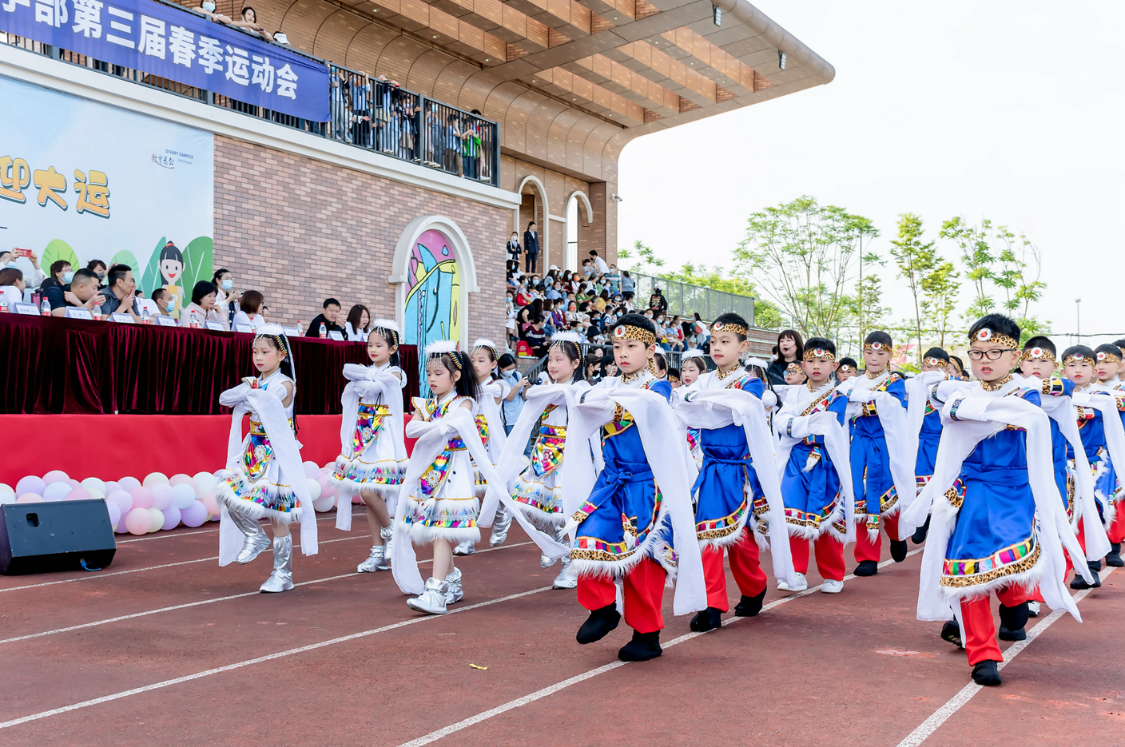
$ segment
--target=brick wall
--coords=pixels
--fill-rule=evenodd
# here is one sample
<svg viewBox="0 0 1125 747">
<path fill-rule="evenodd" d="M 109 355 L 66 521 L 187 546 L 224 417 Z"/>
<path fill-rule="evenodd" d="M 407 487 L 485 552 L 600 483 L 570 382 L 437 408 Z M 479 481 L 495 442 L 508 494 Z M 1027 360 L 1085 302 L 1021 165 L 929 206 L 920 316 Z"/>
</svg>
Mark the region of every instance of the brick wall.
<svg viewBox="0 0 1125 747">
<path fill-rule="evenodd" d="M 445 215 L 459 224 L 473 252 L 481 293 L 469 295 L 469 335 L 504 339 L 504 253 L 512 212 L 220 136 L 215 136 L 215 230 L 214 265 L 232 270 L 238 290 L 261 289 L 275 321 L 288 325 L 308 325 L 328 296 L 341 300 L 345 314 L 354 303 L 364 303 L 376 317 L 394 317 L 394 286 L 388 283 L 395 245 L 409 222 L 422 215 Z"/>
</svg>

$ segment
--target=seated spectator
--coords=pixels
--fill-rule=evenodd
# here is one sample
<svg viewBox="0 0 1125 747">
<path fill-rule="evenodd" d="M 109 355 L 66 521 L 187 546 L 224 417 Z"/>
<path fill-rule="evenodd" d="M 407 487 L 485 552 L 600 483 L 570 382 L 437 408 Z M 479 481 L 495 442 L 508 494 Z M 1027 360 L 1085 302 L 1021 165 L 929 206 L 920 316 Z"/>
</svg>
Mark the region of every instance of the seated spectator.
<svg viewBox="0 0 1125 747">
<path fill-rule="evenodd" d="M 64 260 L 58 260 L 51 265 L 49 275 L 40 285 L 40 290 L 44 292 L 52 287 L 62 287 L 70 284 L 74 276 L 74 273 L 70 263 Z"/>
<path fill-rule="evenodd" d="M 605 278 L 612 296 L 620 293 L 621 279 L 621 275 L 618 271 L 615 264 L 611 264 L 609 267 L 609 271 L 605 273 Z"/>
<path fill-rule="evenodd" d="M 675 315 L 667 327 L 665 331 L 670 350 L 675 351 L 682 351 L 685 347 L 685 339 L 680 316 Z"/>
<path fill-rule="evenodd" d="M 26 287 L 35 288 L 39 287 L 45 277 L 40 267 L 38 255 L 34 252 L 28 251 L 26 257 L 17 257 L 15 253 L 6 250 L 0 252 L 0 269 L 9 268 L 21 270 L 25 287 L 25 296 L 27 295 Z M 17 263 L 25 265 L 17 268 Z"/>
<path fill-rule="evenodd" d="M 104 282 L 107 272 L 107 265 L 100 260 L 94 259 L 87 264 L 86 269 L 90 270 L 95 273 L 100 282 Z"/>
<path fill-rule="evenodd" d="M 107 277 L 106 301 L 102 305 L 102 313 L 107 316 L 113 313 L 127 313 L 132 317 L 134 322 L 141 322 L 140 307 L 135 295 L 136 284 L 131 267 L 124 264 L 118 264 L 110 268 Z"/>
<path fill-rule="evenodd" d="M 218 269 L 213 273 L 212 282 L 217 287 L 216 308 L 227 312 L 228 320 L 232 318 L 237 308 L 239 301 L 239 293 L 235 291 L 232 273 L 226 269 Z"/>
<path fill-rule="evenodd" d="M 166 288 L 158 288 L 152 292 L 151 299 L 154 303 L 156 307 L 158 316 L 171 316 L 175 309 L 175 298 Z"/>
<path fill-rule="evenodd" d="M 354 342 L 367 342 L 371 326 L 371 318 L 370 313 L 366 306 L 357 304 L 352 307 L 347 316 L 345 327 L 345 339 Z"/>
<path fill-rule="evenodd" d="M 344 330 L 337 323 L 341 308 L 340 302 L 334 298 L 327 298 L 322 305 L 323 312 L 315 317 L 311 322 L 304 336 L 316 338 L 320 336 L 320 328 L 323 323 L 326 329 L 326 334 L 335 331 L 343 334 Z"/>
<path fill-rule="evenodd" d="M 260 312 L 262 317 L 267 324 L 271 323 L 270 322 L 269 307 L 263 303 Z"/>
<path fill-rule="evenodd" d="M 23 302 L 23 296 L 26 286 L 22 271 L 13 267 L 6 267 L 0 270 L 0 299 L 5 303 L 7 312 L 13 312 L 15 304 Z"/>
<path fill-rule="evenodd" d="M 256 332 L 267 324 L 261 312 L 264 305 L 264 296 L 260 291 L 250 290 L 242 294 L 239 302 L 240 308 L 234 317 L 232 328 L 237 325 L 245 325 L 250 327 Z"/>
<path fill-rule="evenodd" d="M 541 358 L 547 355 L 549 344 L 549 340 L 547 335 L 544 330 L 544 320 L 541 314 L 533 317 L 529 329 L 524 332 L 524 339 L 532 350 L 533 355 L 537 358 Z"/>
<path fill-rule="evenodd" d="M 216 4 L 211 0 L 204 0 L 199 6 L 190 9 L 207 16 L 212 22 L 230 24 L 232 19 L 222 14 L 216 13 Z"/>
<path fill-rule="evenodd" d="M 46 292 L 46 297 L 51 308 L 51 315 L 60 317 L 65 316 L 67 307 L 73 307 L 84 308 L 93 312 L 107 300 L 99 291 L 98 279 L 94 273 L 83 268 L 74 273 L 68 285 L 52 285 Z"/>
<path fill-rule="evenodd" d="M 232 27 L 240 28 L 245 31 L 260 36 L 268 41 L 272 41 L 273 37 L 265 28 L 258 23 L 256 17 L 256 12 L 251 6 L 247 6 L 242 9 L 239 21 L 229 22 Z"/>
<path fill-rule="evenodd" d="M 212 282 L 206 281 L 198 281 L 192 289 L 192 303 L 182 311 L 180 319 L 180 326 L 188 327 L 193 326 L 202 327 L 208 322 L 218 322 L 224 330 L 229 331 L 229 323 L 225 311 L 219 309 L 216 305 L 218 290 Z"/>
</svg>

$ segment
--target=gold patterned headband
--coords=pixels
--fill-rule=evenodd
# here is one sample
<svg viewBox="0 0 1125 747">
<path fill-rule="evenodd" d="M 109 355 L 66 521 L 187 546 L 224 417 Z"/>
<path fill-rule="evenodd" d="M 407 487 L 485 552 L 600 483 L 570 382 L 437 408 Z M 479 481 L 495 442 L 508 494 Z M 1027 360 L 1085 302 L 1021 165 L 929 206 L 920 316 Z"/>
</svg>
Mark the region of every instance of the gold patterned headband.
<svg viewBox="0 0 1125 747">
<path fill-rule="evenodd" d="M 948 364 L 948 362 L 936 357 L 930 357 L 925 360 L 925 362 L 927 365 L 939 367 L 944 369 Z"/>
<path fill-rule="evenodd" d="M 830 361 L 834 361 L 836 356 L 832 353 L 822 348 L 816 348 L 814 349 L 806 349 L 805 351 L 803 360 L 807 361 L 815 359 L 824 359 Z"/>
<path fill-rule="evenodd" d="M 991 342 L 996 344 L 1003 348 L 1015 350 L 1019 350 L 1019 342 L 1010 337 L 999 333 L 994 333 L 991 329 L 983 328 L 977 331 L 975 335 L 970 335 L 970 341 Z"/>
<path fill-rule="evenodd" d="M 1065 357 L 1062 362 L 1062 365 L 1065 366 L 1072 362 L 1075 362 L 1080 364 L 1085 363 L 1093 365 L 1093 362 L 1086 356 L 1082 353 L 1076 353 Z"/>
<path fill-rule="evenodd" d="M 654 345 L 656 341 L 654 333 L 637 326 L 623 324 L 616 327 L 613 331 L 613 340 L 637 340 L 648 346 Z"/>
<path fill-rule="evenodd" d="M 1026 361 L 1036 360 L 1048 362 L 1056 362 L 1055 355 L 1050 351 L 1040 347 L 1033 347 L 1024 351 L 1021 357 L 1021 362 Z"/>
<path fill-rule="evenodd" d="M 837 370 L 841 373 L 849 373 L 855 370 L 850 364 L 841 364 Z"/>
<path fill-rule="evenodd" d="M 1096 353 L 1096 357 L 1099 362 L 1104 362 L 1119 363 L 1121 359 L 1120 357 L 1105 351 Z"/>
<path fill-rule="evenodd" d="M 883 351 L 891 352 L 891 347 L 875 340 L 874 342 L 866 343 L 863 347 L 862 351 L 865 353 Z"/>
<path fill-rule="evenodd" d="M 719 332 L 730 332 L 736 334 L 736 335 L 747 336 L 748 332 L 747 327 L 737 324 L 738 323 L 716 321 L 711 326 L 712 333 Z"/>
<path fill-rule="evenodd" d="M 786 369 L 786 373 L 793 372 L 803 372 L 803 370 L 799 364 L 795 362 L 793 362 L 788 365 Z"/>
</svg>

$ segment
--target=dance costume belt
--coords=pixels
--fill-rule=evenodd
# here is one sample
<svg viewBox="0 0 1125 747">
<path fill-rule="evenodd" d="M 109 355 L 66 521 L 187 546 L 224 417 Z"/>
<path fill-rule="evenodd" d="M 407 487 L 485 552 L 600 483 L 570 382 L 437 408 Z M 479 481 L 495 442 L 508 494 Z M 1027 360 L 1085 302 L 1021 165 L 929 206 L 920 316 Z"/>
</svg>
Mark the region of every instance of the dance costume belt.
<svg viewBox="0 0 1125 747">
<path fill-rule="evenodd" d="M 541 425 L 539 432 L 539 436 L 534 444 L 531 459 L 531 464 L 534 474 L 538 477 L 542 477 L 558 468 L 561 463 L 567 430 L 565 426 L 559 426 Z"/>
<path fill-rule="evenodd" d="M 705 470 L 709 464 L 717 464 L 736 466 L 742 468 L 746 480 L 750 481 L 750 474 L 749 469 L 751 465 L 751 456 L 748 454 L 742 457 L 736 458 L 722 458 L 713 456 L 704 451 L 703 466 L 690 490 L 693 496 L 698 490 L 704 479 L 706 473 Z"/>
<path fill-rule="evenodd" d="M 265 474 L 273 455 L 273 448 L 269 440 L 263 424 L 259 422 L 251 420 L 248 439 L 242 459 L 245 470 L 249 478 L 253 481 L 261 479 Z M 293 422 L 291 418 L 288 425 L 293 429 Z"/>
<path fill-rule="evenodd" d="M 353 457 L 362 454 L 380 432 L 384 424 L 384 420 L 390 413 L 389 405 L 382 404 L 375 404 L 360 402 L 358 407 L 357 418 L 352 440 L 352 449 Z"/>
</svg>

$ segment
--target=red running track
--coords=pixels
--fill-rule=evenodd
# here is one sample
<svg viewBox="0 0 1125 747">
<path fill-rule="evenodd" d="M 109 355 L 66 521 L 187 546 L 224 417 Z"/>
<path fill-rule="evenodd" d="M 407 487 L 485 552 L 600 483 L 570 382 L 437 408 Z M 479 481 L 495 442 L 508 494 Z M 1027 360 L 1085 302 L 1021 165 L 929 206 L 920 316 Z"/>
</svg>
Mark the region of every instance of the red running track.
<svg viewBox="0 0 1125 747">
<path fill-rule="evenodd" d="M 322 552 L 311 559 L 295 554 L 296 590 L 276 596 L 254 593 L 269 571 L 268 552 L 250 565 L 218 568 L 215 526 L 122 540 L 113 566 L 101 572 L 0 578 L 0 744 L 188 744 L 583 745 L 645 740 L 655 744 L 949 745 L 1005 743 L 1099 745 L 1125 743 L 1125 659 L 1119 628 L 1125 609 L 1125 573 L 1104 574 L 1104 586 L 1078 601 L 1085 623 L 1045 614 L 1028 625 L 1033 637 L 1009 659 L 1000 689 L 970 688 L 965 655 L 937 638 L 938 625 L 914 619 L 919 553 L 900 564 L 886 563 L 876 578 L 849 578 L 841 595 L 776 593 L 772 579 L 765 612 L 706 634 L 690 634 L 687 617 L 673 617 L 667 600 L 664 657 L 648 663 L 621 665 L 614 656 L 630 635 L 624 625 L 600 643 L 578 647 L 573 634 L 586 616 L 570 592 L 549 589 L 557 568 L 540 569 L 538 550 L 516 529 L 505 547 L 460 560 L 467 597 L 446 617 L 423 617 L 408 610 L 389 573 L 354 574 L 369 545 L 364 532 L 337 533 L 332 514 L 321 518 Z"/>
</svg>

